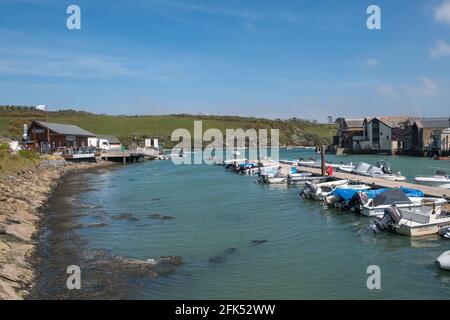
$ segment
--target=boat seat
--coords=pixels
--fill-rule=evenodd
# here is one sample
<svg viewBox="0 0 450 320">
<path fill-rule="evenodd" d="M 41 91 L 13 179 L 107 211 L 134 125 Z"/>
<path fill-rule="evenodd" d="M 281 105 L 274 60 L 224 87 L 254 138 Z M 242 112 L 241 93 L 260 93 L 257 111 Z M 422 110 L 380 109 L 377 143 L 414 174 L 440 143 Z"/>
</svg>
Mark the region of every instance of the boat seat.
<svg viewBox="0 0 450 320">
<path fill-rule="evenodd" d="M 403 219 L 410 220 L 419 223 L 424 224 L 429 223 L 430 217 L 429 212 L 430 214 L 430 210 L 420 210 L 424 208 L 416 208 L 412 209 L 401 209 L 401 212 Z"/>
</svg>

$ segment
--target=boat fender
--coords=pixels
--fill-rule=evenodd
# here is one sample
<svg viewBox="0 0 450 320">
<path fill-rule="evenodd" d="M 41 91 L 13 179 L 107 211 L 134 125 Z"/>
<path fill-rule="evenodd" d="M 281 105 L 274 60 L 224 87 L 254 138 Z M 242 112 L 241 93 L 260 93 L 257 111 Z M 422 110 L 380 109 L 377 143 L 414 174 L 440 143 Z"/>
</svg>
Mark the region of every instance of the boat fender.
<svg viewBox="0 0 450 320">
<path fill-rule="evenodd" d="M 447 251 L 442 254 L 435 260 L 435 264 L 437 268 L 445 270 L 450 270 L 450 251 Z"/>
</svg>

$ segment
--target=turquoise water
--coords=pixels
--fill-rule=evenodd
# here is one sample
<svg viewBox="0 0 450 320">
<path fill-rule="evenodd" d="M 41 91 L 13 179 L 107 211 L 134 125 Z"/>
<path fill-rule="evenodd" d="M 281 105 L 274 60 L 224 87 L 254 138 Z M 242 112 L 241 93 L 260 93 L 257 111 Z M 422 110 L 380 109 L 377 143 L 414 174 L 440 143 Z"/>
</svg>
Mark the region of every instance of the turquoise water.
<svg viewBox="0 0 450 320">
<path fill-rule="evenodd" d="M 217 166 L 176 166 L 167 160 L 127 166 L 100 174 L 86 174 L 83 179 L 90 188 L 77 195 L 77 201 L 99 208 L 106 215 L 101 222 L 107 222 L 103 228 L 86 228 L 78 231 L 92 248 L 110 249 L 114 253 L 131 258 L 146 259 L 159 256 L 178 255 L 183 258 L 183 266 L 166 276 L 147 281 L 129 298 L 146 299 L 350 299 L 379 299 L 383 298 L 410 299 L 444 299 L 450 297 L 450 273 L 437 270 L 432 263 L 443 251 L 450 250 L 450 243 L 433 236 L 417 239 L 386 233 L 375 236 L 368 229 L 371 219 L 322 207 L 318 202 L 303 201 L 298 198 L 299 188 L 255 184 L 255 177 L 234 175 Z M 436 167 L 450 167 L 446 162 L 420 158 L 369 156 L 336 157 L 340 161 L 365 161 L 373 163 L 379 160 L 388 160 L 394 169 L 411 179 L 417 174 L 433 174 Z M 378 265 L 381 269 L 381 290 L 369 291 L 366 286 L 368 265 Z M 293 150 L 282 152 L 281 158 L 308 157 L 313 154 Z M 113 216 L 129 212 L 139 220 L 113 220 Z M 173 217 L 173 220 L 155 220 L 148 216 L 156 213 Z M 81 218 L 82 222 L 96 222 L 95 214 Z M 252 240 L 268 240 L 258 246 Z"/>
</svg>

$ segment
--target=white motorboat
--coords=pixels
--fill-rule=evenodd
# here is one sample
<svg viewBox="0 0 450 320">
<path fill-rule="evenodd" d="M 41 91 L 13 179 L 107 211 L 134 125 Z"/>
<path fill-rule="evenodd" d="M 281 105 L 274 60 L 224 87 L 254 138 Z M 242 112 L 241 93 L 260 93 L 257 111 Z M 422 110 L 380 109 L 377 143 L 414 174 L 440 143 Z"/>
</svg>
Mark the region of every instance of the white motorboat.
<svg viewBox="0 0 450 320">
<path fill-rule="evenodd" d="M 288 178 L 287 183 L 290 185 L 303 185 L 308 182 L 316 183 L 320 183 L 323 182 L 328 179 L 328 177 L 322 176 L 317 176 L 310 173 L 299 173 L 295 174 L 292 174 L 288 175 Z"/>
<path fill-rule="evenodd" d="M 398 208 L 407 209 L 411 209 L 421 207 L 439 207 L 447 203 L 446 199 L 441 198 L 423 197 L 405 197 L 405 199 L 400 199 L 396 201 L 387 201 L 383 203 L 377 203 L 377 198 L 371 199 L 368 203 L 363 205 L 361 212 L 364 215 L 370 217 L 378 216 L 379 217 L 384 215 L 386 209 L 394 204 Z"/>
<path fill-rule="evenodd" d="M 341 180 L 334 180 L 315 184 L 315 183 L 308 181 L 303 188 L 300 193 L 300 197 L 305 199 L 316 200 L 320 200 L 328 195 L 337 187 L 343 187 L 348 186 L 349 181 L 345 179 Z"/>
<path fill-rule="evenodd" d="M 450 189 L 450 176 L 447 172 L 443 170 L 438 170 L 434 176 L 417 176 L 414 180 L 417 184 L 430 186 L 448 189 Z"/>
<path fill-rule="evenodd" d="M 296 163 L 300 166 L 309 167 L 313 167 L 320 166 L 320 164 L 315 160 L 300 160 Z"/>
<path fill-rule="evenodd" d="M 275 166 L 273 165 L 265 167 L 261 167 L 259 168 L 258 177 L 257 181 L 261 183 L 272 184 L 286 184 L 288 179 L 287 176 L 285 176 L 281 175 L 281 168 L 277 165 Z"/>
<path fill-rule="evenodd" d="M 225 166 L 234 164 L 235 165 L 241 164 L 242 163 L 246 163 L 248 160 L 244 158 L 238 158 L 234 159 L 231 159 L 223 160 L 223 165 Z"/>
<path fill-rule="evenodd" d="M 372 229 L 376 234 L 384 230 L 392 231 L 412 237 L 436 234 L 442 229 L 450 226 L 450 213 L 443 210 L 441 206 L 430 207 L 400 208 L 396 206 L 393 206 L 386 209 L 382 218 L 378 218 L 371 226 Z"/>
<path fill-rule="evenodd" d="M 286 184 L 287 182 L 287 177 L 278 176 L 264 175 L 260 175 L 259 179 L 258 177 L 258 182 L 262 183 L 271 184 Z"/>
<path fill-rule="evenodd" d="M 367 163 L 361 162 L 356 165 L 354 169 L 346 168 L 344 167 L 340 169 L 341 171 L 355 174 L 365 176 L 376 178 L 389 180 L 396 181 L 405 181 L 407 177 L 401 176 L 400 172 L 394 174 L 386 163 L 379 162 L 376 167 Z"/>
</svg>

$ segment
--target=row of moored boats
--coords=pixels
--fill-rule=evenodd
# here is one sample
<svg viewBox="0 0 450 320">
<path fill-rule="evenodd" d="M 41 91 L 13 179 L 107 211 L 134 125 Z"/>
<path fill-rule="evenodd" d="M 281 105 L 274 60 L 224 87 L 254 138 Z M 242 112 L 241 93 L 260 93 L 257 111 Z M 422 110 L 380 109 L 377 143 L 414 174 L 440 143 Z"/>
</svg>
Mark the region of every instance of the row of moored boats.
<svg viewBox="0 0 450 320">
<path fill-rule="evenodd" d="M 236 159 L 216 162 L 229 170 L 241 174 L 256 176 L 259 183 L 301 185 L 300 198 L 306 200 L 316 200 L 329 207 L 337 208 L 345 212 L 354 212 L 374 219 L 370 227 L 376 234 L 382 231 L 391 231 L 410 236 L 419 236 L 439 233 L 443 237 L 450 239 L 450 212 L 446 198 L 425 197 L 422 191 L 408 188 L 375 188 L 370 185 L 352 182 L 348 180 L 316 175 L 299 170 L 297 166 L 319 167 L 318 162 L 313 160 L 306 161 L 302 160 L 296 161 L 283 160 L 279 162 L 267 158 L 257 161 L 249 161 L 245 159 Z M 374 166 L 366 163 L 359 163 L 355 165 L 348 163 L 333 164 L 328 162 L 326 166 L 332 166 L 334 170 L 395 181 L 402 181 L 406 179 L 399 173 L 392 172 L 389 165 L 383 161 Z"/>
</svg>

